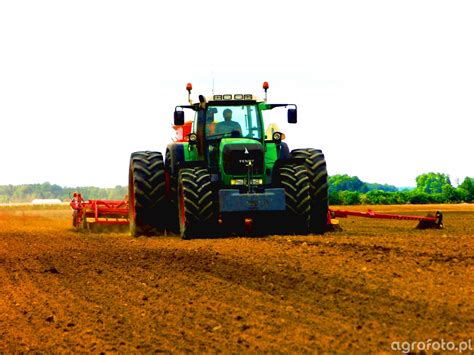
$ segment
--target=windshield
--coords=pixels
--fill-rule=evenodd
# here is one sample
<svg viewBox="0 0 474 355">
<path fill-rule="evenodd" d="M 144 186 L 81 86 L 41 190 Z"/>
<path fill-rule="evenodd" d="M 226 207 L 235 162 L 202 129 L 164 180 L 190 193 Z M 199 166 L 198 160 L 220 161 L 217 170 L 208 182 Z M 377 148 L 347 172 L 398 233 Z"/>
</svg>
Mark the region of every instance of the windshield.
<svg viewBox="0 0 474 355">
<path fill-rule="evenodd" d="M 211 140 L 226 137 L 243 137 L 261 140 L 261 126 L 256 105 L 243 105 L 241 106 L 209 106 L 207 111 L 206 124 L 206 137 Z"/>
</svg>

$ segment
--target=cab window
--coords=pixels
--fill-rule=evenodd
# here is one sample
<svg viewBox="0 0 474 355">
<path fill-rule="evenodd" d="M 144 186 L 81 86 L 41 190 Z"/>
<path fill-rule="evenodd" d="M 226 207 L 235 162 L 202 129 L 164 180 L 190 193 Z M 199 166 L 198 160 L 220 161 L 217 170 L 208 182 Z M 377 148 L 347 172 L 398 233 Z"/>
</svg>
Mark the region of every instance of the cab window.
<svg viewBox="0 0 474 355">
<path fill-rule="evenodd" d="M 209 139 L 216 139 L 226 137 L 242 137 L 260 140 L 261 138 L 261 130 L 259 115 L 256 105 L 243 105 L 241 106 L 209 106 L 206 115 L 206 137 Z M 235 132 L 239 133 L 237 136 Z"/>
</svg>

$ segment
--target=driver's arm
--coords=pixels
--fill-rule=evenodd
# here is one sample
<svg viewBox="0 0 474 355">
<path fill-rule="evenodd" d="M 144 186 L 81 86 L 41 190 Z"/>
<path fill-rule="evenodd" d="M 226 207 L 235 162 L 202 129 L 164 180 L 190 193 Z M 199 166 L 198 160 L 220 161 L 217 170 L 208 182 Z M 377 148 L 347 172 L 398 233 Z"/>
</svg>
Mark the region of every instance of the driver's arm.
<svg viewBox="0 0 474 355">
<path fill-rule="evenodd" d="M 242 131 L 241 126 L 238 122 L 234 121 L 235 123 L 235 129 L 233 130 L 238 130 L 240 134 L 241 135 L 242 135 Z"/>
</svg>

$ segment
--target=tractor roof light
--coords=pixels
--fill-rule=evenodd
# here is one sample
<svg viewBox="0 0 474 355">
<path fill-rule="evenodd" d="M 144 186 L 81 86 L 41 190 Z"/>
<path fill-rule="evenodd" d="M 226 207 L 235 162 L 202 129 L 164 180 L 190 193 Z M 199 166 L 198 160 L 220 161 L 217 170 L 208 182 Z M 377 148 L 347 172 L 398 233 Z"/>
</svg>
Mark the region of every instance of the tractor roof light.
<svg viewBox="0 0 474 355">
<path fill-rule="evenodd" d="M 191 83 L 187 83 L 186 88 L 186 89 L 188 92 L 188 100 L 191 106 L 192 104 L 191 96 L 192 85 Z"/>
<path fill-rule="evenodd" d="M 263 84 L 263 88 L 265 92 L 265 95 L 264 102 L 267 102 L 267 91 L 269 87 L 268 81 L 267 83 L 266 80 Z"/>
</svg>

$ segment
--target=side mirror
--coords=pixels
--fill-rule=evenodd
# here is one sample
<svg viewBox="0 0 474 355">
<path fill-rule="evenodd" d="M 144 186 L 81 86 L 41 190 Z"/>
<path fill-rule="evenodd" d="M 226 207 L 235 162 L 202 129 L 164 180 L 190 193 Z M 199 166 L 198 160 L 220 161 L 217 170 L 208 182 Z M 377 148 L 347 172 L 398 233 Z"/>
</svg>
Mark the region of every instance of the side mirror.
<svg viewBox="0 0 474 355">
<path fill-rule="evenodd" d="M 294 109 L 288 109 L 288 123 L 292 124 L 297 123 L 297 110 L 296 108 Z"/>
<path fill-rule="evenodd" d="M 184 125 L 185 118 L 184 111 L 175 111 L 174 114 L 174 125 L 176 126 L 180 126 Z"/>
</svg>

